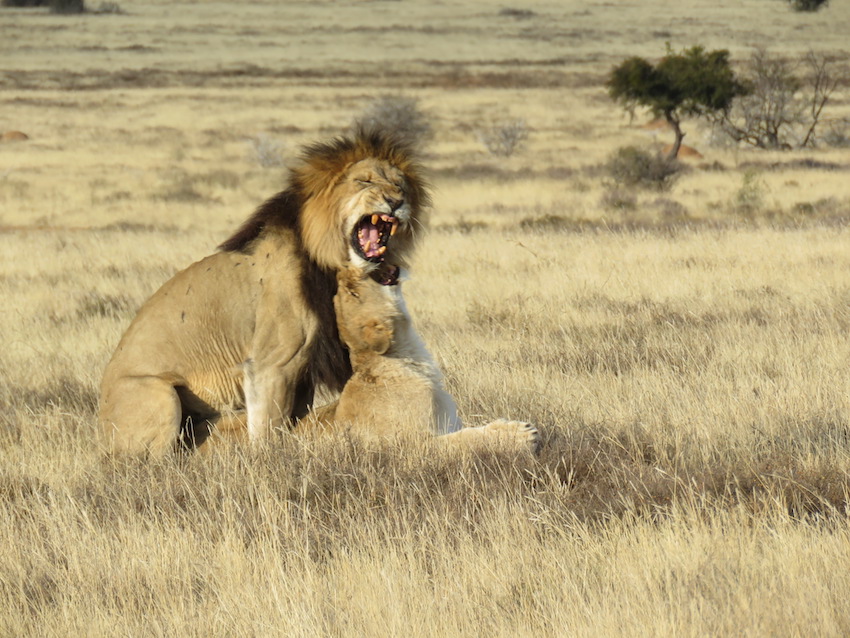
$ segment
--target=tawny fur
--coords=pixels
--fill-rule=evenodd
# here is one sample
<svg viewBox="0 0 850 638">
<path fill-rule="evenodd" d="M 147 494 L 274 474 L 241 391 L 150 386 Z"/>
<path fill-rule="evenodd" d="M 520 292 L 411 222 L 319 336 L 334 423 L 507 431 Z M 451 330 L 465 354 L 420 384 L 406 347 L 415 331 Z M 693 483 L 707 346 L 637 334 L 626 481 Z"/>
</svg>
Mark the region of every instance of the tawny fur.
<svg viewBox="0 0 850 638">
<path fill-rule="evenodd" d="M 6 131 L 0 135 L 0 141 L 4 142 L 8 142 L 25 141 L 29 139 L 28 135 L 20 131 Z"/>
<path fill-rule="evenodd" d="M 695 148 L 682 144 L 680 146 L 677 158 L 681 160 L 685 159 L 703 159 L 703 155 Z M 665 144 L 661 150 L 661 155 L 665 157 L 669 155 L 673 148 L 674 144 Z"/>
<path fill-rule="evenodd" d="M 333 307 L 337 271 L 353 262 L 363 269 L 376 268 L 351 249 L 351 233 L 360 216 L 391 212 L 387 201 L 394 201 L 398 227 L 383 257 L 388 264 L 406 264 L 422 226 L 428 195 L 417 163 L 407 148 L 377 132 L 361 131 L 354 136 L 308 147 L 290 173 L 287 188 L 260 207 L 216 253 L 184 269 L 167 282 L 142 307 L 121 340 L 103 375 L 99 419 L 106 444 L 113 451 L 164 453 L 180 444 L 194 448 L 217 431 L 245 433 L 254 441 L 264 440 L 272 428 L 289 426 L 294 419 L 305 415 L 318 386 L 340 391 L 352 370 L 337 333 Z"/>
<path fill-rule="evenodd" d="M 384 438 L 401 434 L 443 435 L 443 440 L 457 442 L 500 440 L 511 445 L 534 449 L 538 441 L 537 429 L 525 422 L 499 420 L 482 427 L 463 428 L 454 400 L 445 389 L 441 372 L 413 326 L 401 292 L 402 285 L 383 286 L 355 266 L 338 272 L 338 289 L 334 301 L 339 333 L 349 349 L 353 373 L 336 402 L 317 410 L 305 420 L 305 427 L 317 427 L 327 430 L 344 430 L 355 434 Z"/>
</svg>

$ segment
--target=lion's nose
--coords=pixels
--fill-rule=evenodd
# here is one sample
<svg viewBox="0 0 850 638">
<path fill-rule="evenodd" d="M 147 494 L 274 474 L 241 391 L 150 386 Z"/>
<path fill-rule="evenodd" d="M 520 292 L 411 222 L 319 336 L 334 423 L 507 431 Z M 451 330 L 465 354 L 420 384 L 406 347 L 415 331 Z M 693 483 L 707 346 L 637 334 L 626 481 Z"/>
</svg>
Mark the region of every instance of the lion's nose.
<svg viewBox="0 0 850 638">
<path fill-rule="evenodd" d="M 390 208 L 390 212 L 395 212 L 402 205 L 404 200 L 390 197 L 385 197 L 386 202 Z"/>
</svg>

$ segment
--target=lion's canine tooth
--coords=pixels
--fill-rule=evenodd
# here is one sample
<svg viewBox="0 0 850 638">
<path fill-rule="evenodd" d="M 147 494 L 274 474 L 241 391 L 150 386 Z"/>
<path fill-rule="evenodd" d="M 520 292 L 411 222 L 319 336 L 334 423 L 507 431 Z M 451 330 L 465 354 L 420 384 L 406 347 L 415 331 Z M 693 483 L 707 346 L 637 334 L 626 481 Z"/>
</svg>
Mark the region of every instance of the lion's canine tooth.
<svg viewBox="0 0 850 638">
<path fill-rule="evenodd" d="M 379 219 L 379 215 L 377 214 L 373 214 L 371 220 L 372 225 L 376 225 Z"/>
<path fill-rule="evenodd" d="M 398 221 L 394 219 L 390 230 L 390 236 L 394 236 L 397 230 L 398 226 Z"/>
<path fill-rule="evenodd" d="M 369 239 L 365 242 L 364 249 L 364 253 L 368 253 L 370 251 L 372 243 Z"/>
<path fill-rule="evenodd" d="M 387 250 L 387 247 L 385 246 L 381 246 L 377 251 L 377 253 L 379 256 L 384 254 Z"/>
</svg>

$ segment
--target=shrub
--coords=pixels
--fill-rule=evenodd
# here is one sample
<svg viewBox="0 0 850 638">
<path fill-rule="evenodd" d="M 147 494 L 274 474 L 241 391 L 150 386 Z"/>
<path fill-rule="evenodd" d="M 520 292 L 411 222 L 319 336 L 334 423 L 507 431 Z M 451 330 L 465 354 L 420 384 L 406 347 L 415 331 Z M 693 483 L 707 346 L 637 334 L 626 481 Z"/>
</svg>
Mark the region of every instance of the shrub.
<svg viewBox="0 0 850 638">
<path fill-rule="evenodd" d="M 763 205 L 766 186 L 757 171 L 751 169 L 744 172 L 741 186 L 735 194 L 734 203 L 735 210 L 740 213 L 753 213 L 759 211 Z"/>
<path fill-rule="evenodd" d="M 828 5 L 830 0 L 788 0 L 789 4 L 794 11 L 801 12 L 815 12 Z"/>
<path fill-rule="evenodd" d="M 504 8 L 499 11 L 499 15 L 505 17 L 509 17 L 522 20 L 523 19 L 528 19 L 536 16 L 535 12 L 531 10 L 526 9 L 508 8 Z"/>
<path fill-rule="evenodd" d="M 498 123 L 480 133 L 480 140 L 491 154 L 500 157 L 507 157 L 513 155 L 522 146 L 529 136 L 529 127 L 524 119 L 519 118 Z"/>
<path fill-rule="evenodd" d="M 619 185 L 644 187 L 659 190 L 664 190 L 672 185 L 683 166 L 676 160 L 671 160 L 649 151 L 632 146 L 620 147 L 606 164 L 606 170 L 609 176 Z"/>
<path fill-rule="evenodd" d="M 99 14 L 123 14 L 125 13 L 119 4 L 114 2 L 101 2 L 97 8 L 92 10 L 92 13 Z"/>
<path fill-rule="evenodd" d="M 684 220 L 690 217 L 688 209 L 678 201 L 662 197 L 654 200 L 650 205 L 659 212 L 661 218 L 668 221 Z"/>
<path fill-rule="evenodd" d="M 600 201 L 601 206 L 606 209 L 623 212 L 628 211 L 633 211 L 637 209 L 637 197 L 631 190 L 614 187 L 606 190 L 603 194 Z"/>
<path fill-rule="evenodd" d="M 417 146 L 422 146 L 433 138 L 433 128 L 426 113 L 422 111 L 416 98 L 402 96 L 386 95 L 373 100 L 353 122 L 352 128 L 380 129 L 389 133 L 407 143 Z"/>
<path fill-rule="evenodd" d="M 174 168 L 169 171 L 165 182 L 162 189 L 158 192 L 151 195 L 152 199 L 171 202 L 194 203 L 203 201 L 207 198 L 197 189 L 197 181 L 194 177 L 184 170 Z"/>
<path fill-rule="evenodd" d="M 75 14 L 82 13 L 86 11 L 84 0 L 50 0 L 49 3 L 51 13 L 68 14 Z"/>
<path fill-rule="evenodd" d="M 264 168 L 270 168 L 282 166 L 285 162 L 284 157 L 284 143 L 266 134 L 260 134 L 254 137 L 248 139 L 249 148 L 249 160 L 254 161 Z"/>
<path fill-rule="evenodd" d="M 828 128 L 821 138 L 822 142 L 831 147 L 846 148 L 850 147 L 850 119 L 839 119 L 830 123 Z"/>
</svg>

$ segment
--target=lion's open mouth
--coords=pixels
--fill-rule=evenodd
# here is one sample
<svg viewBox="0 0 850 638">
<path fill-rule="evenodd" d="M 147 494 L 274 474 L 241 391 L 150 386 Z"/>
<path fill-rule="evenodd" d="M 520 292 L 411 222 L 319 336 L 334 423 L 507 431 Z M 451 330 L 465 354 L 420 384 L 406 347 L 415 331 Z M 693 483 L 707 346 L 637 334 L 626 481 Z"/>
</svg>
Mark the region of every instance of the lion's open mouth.
<svg viewBox="0 0 850 638">
<path fill-rule="evenodd" d="M 396 233 L 399 222 L 397 218 L 386 214 L 375 214 L 364 216 L 355 226 L 351 238 L 353 247 L 366 260 L 377 263 L 383 261 L 383 256 L 387 249 L 387 244 L 391 236 Z"/>
</svg>

